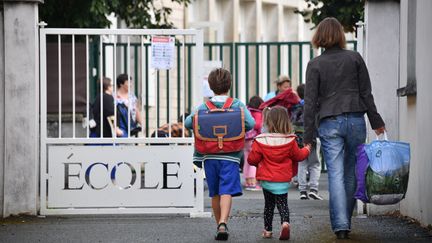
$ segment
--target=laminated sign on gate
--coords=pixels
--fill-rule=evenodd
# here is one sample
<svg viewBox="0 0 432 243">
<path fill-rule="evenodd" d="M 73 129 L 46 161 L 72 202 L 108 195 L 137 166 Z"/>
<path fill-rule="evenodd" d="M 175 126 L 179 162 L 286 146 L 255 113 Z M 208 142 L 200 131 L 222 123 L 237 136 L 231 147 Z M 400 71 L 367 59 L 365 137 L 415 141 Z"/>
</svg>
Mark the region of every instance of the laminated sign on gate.
<svg viewBox="0 0 432 243">
<path fill-rule="evenodd" d="M 165 70 L 172 69 L 174 64 L 174 48 L 175 38 L 167 36 L 153 36 L 151 42 L 151 68 L 159 70 Z"/>
</svg>

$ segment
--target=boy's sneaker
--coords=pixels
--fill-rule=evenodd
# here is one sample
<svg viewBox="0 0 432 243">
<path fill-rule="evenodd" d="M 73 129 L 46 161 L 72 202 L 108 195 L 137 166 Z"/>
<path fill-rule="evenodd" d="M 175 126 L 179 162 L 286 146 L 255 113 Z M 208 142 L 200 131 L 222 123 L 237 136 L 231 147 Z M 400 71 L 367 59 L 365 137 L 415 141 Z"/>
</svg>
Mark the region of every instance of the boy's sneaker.
<svg viewBox="0 0 432 243">
<path fill-rule="evenodd" d="M 303 200 L 308 200 L 309 199 L 306 191 L 300 191 L 300 199 Z"/>
<path fill-rule="evenodd" d="M 311 189 L 309 192 L 308 196 L 313 199 L 316 200 L 323 200 L 323 198 L 319 195 L 317 190 Z"/>
<path fill-rule="evenodd" d="M 227 227 L 226 223 L 220 223 L 217 228 L 217 231 L 215 236 L 215 240 L 221 241 L 225 241 L 228 240 L 229 235 L 228 231 L 228 227 Z"/>
</svg>

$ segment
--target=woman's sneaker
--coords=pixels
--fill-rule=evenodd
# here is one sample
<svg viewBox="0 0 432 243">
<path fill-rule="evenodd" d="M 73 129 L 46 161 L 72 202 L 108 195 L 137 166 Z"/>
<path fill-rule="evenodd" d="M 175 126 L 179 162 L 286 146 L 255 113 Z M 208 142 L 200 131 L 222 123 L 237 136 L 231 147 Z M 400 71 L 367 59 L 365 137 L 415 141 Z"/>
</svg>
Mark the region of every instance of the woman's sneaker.
<svg viewBox="0 0 432 243">
<path fill-rule="evenodd" d="M 300 199 L 303 200 L 308 200 L 309 199 L 306 191 L 300 191 Z"/>
<path fill-rule="evenodd" d="M 317 190 L 311 189 L 309 192 L 308 196 L 313 199 L 316 200 L 323 200 L 323 198 L 319 195 Z"/>
</svg>

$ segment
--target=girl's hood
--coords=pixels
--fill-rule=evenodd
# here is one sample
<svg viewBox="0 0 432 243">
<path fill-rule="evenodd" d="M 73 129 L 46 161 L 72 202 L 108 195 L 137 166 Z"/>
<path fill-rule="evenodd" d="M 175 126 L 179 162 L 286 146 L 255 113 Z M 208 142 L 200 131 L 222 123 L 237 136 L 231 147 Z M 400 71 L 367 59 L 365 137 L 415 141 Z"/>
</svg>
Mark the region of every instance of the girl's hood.
<svg viewBox="0 0 432 243">
<path fill-rule="evenodd" d="M 294 135 L 283 134 L 277 133 L 265 133 L 257 136 L 255 139 L 258 143 L 265 145 L 272 146 L 279 146 L 286 145 L 290 143 L 294 140 L 296 136 Z"/>
</svg>

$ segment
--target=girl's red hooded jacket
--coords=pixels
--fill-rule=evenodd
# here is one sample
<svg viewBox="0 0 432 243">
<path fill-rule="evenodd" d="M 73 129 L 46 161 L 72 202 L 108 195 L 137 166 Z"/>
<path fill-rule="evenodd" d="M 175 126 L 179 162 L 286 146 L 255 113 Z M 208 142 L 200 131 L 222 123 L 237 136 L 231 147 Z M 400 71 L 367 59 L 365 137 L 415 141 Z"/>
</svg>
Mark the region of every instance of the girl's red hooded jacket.
<svg viewBox="0 0 432 243">
<path fill-rule="evenodd" d="M 258 180 L 262 180 L 274 182 L 288 182 L 297 174 L 298 162 L 306 159 L 309 154 L 309 150 L 306 148 L 299 148 L 294 135 L 276 134 L 265 133 L 256 137 L 253 143 L 251 152 L 249 154 L 247 159 L 249 164 L 257 167 L 256 178 Z"/>
</svg>

